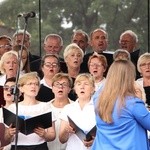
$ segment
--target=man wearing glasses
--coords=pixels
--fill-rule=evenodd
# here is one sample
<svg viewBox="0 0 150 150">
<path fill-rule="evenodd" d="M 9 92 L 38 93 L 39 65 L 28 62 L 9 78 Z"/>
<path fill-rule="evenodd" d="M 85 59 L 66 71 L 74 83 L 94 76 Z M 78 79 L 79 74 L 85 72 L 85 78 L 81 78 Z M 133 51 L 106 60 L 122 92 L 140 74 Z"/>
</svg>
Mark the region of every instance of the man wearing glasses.
<svg viewBox="0 0 150 150">
<path fill-rule="evenodd" d="M 2 55 L 6 52 L 12 50 L 12 41 L 10 37 L 5 35 L 1 35 L 3 36 L 0 36 L 0 59 Z"/>
</svg>

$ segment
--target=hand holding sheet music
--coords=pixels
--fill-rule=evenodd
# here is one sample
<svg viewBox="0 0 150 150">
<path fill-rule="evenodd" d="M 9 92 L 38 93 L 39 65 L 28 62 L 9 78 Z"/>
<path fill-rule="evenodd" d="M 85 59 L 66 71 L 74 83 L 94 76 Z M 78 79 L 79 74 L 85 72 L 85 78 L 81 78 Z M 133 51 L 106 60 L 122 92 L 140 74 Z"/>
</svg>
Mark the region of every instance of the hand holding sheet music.
<svg viewBox="0 0 150 150">
<path fill-rule="evenodd" d="M 33 117 L 32 118 L 24 119 L 18 116 L 18 130 L 22 133 L 26 135 L 33 133 L 35 128 L 40 127 L 45 128 L 43 129 L 48 128 L 52 126 L 52 116 L 51 112 L 49 112 L 47 113 Z M 16 121 L 15 122 L 16 118 L 16 115 L 10 111 L 5 108 L 3 108 L 3 111 L 4 123 L 9 126 L 11 123 L 13 127 L 15 127 Z"/>
<path fill-rule="evenodd" d="M 84 140 L 89 141 L 93 139 L 93 136 L 97 135 L 96 134 L 96 126 L 93 127 L 87 134 L 74 123 L 72 119 L 68 116 L 69 123 L 71 127 L 75 130 L 75 134 L 79 137 L 79 139 L 83 141 Z"/>
</svg>

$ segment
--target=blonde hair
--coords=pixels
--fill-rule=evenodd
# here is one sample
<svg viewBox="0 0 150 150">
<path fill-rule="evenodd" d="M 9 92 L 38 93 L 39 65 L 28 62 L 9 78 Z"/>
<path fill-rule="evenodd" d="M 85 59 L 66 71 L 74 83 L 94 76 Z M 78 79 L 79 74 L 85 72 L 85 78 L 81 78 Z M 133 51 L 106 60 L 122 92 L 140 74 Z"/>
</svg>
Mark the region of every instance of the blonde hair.
<svg viewBox="0 0 150 150">
<path fill-rule="evenodd" d="M 21 76 L 18 82 L 18 85 L 21 86 L 25 85 L 28 81 L 28 80 L 37 79 L 39 86 L 40 84 L 40 78 L 38 76 L 37 72 L 29 72 L 31 73 L 27 73 Z"/>
<path fill-rule="evenodd" d="M 97 107 L 97 112 L 104 122 L 111 123 L 113 122 L 112 115 L 113 109 L 117 99 L 119 100 L 118 110 L 121 110 L 122 107 L 124 107 L 125 101 L 125 97 L 128 96 L 135 96 L 135 88 L 134 84 L 135 78 L 135 67 L 131 61 L 127 60 L 117 60 L 113 62 L 113 63 L 110 67 L 107 75 L 105 85 L 100 95 Z"/>
<path fill-rule="evenodd" d="M 83 59 L 84 55 L 83 50 L 75 43 L 71 43 L 73 44 L 69 44 L 65 49 L 63 54 L 64 58 L 65 61 L 66 59 L 66 58 L 72 51 L 77 50 L 79 51 Z"/>
<path fill-rule="evenodd" d="M 140 69 L 141 64 L 145 63 L 150 62 L 150 53 L 147 53 L 147 52 L 143 54 L 139 57 L 137 64 L 137 68 L 140 73 L 141 73 L 141 67 Z"/>
<path fill-rule="evenodd" d="M 94 92 L 95 87 L 95 83 L 94 78 L 91 74 L 87 73 L 81 73 L 83 74 L 79 74 L 76 78 L 74 84 L 74 88 L 75 86 L 78 82 L 84 81 L 86 78 L 88 80 L 90 84 L 93 88 L 93 92 Z M 92 93 L 92 94 L 93 94 L 93 93 Z"/>
<path fill-rule="evenodd" d="M 9 60 L 10 57 L 15 56 L 17 60 L 18 63 L 18 53 L 16 51 L 10 50 L 12 51 L 5 52 L 2 56 L 0 62 L 0 70 L 2 74 L 5 74 L 5 70 L 3 66 L 5 61 L 8 60 Z M 21 66 L 20 70 L 22 70 L 23 65 L 21 61 L 20 68 Z"/>
</svg>

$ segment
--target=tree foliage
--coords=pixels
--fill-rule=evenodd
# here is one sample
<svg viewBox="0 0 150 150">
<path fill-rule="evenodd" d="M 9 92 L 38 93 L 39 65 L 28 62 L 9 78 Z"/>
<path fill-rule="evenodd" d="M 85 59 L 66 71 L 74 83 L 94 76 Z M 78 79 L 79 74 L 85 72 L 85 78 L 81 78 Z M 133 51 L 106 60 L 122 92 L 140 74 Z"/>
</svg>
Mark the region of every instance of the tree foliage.
<svg viewBox="0 0 150 150">
<path fill-rule="evenodd" d="M 102 27 L 106 29 L 109 35 L 109 50 L 116 50 L 118 47 L 118 40 L 120 35 L 124 30 L 129 29 L 133 30 L 138 35 L 140 43 L 140 47 L 144 52 L 148 51 L 148 38 L 147 40 L 148 34 L 148 12 L 147 7 L 148 3 L 147 1 L 139 0 L 95 0 L 18 0 L 5 0 L 0 6 L 0 18 L 1 18 L 0 22 L 2 22 L 6 25 L 16 29 L 17 15 L 20 12 L 26 12 L 35 11 L 37 14 L 37 18 L 29 20 L 28 29 L 30 33 L 31 31 L 32 37 L 32 50 L 33 48 L 36 54 L 39 50 L 39 35 L 41 35 L 41 40 L 42 44 L 45 36 L 50 33 L 57 33 L 61 35 L 64 40 L 64 44 L 66 45 L 70 43 L 71 36 L 73 31 L 77 29 L 81 29 L 85 31 L 89 34 L 93 30 L 97 28 Z M 72 25 L 68 28 L 64 28 L 63 23 Z M 41 27 L 41 31 L 39 31 L 39 22 Z M 41 15 L 41 21 L 38 20 Z M 23 23 L 21 25 L 23 28 Z"/>
</svg>

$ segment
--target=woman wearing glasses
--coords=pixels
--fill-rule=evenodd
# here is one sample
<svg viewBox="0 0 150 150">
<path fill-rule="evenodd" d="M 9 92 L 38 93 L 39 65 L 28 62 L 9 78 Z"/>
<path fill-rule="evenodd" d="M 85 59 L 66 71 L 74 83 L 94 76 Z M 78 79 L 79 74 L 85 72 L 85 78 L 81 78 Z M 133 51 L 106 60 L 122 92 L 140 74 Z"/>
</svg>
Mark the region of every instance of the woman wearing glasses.
<svg viewBox="0 0 150 150">
<path fill-rule="evenodd" d="M 36 98 L 35 98 L 39 90 L 40 84 L 40 82 L 39 77 L 38 77 L 36 72 L 31 72 L 33 73 L 27 73 L 22 76 L 19 80 L 18 85 L 19 83 L 19 89 L 21 93 L 23 93 L 24 98 L 22 102 L 19 102 L 18 107 L 18 115 L 26 119 L 29 118 L 43 114 L 48 113 L 46 112 L 50 112 L 53 110 L 49 107 L 48 107 L 46 103 L 37 101 Z M 55 119 L 53 112 L 52 115 L 52 126 L 46 129 L 39 127 L 35 128 L 33 133 L 26 135 L 20 132 L 18 134 L 18 139 L 17 148 L 18 150 L 22 150 L 26 149 L 31 150 L 35 149 L 38 150 L 48 150 L 47 143 L 45 142 L 49 141 L 53 141 L 55 138 L 55 127 L 54 123 Z M 14 113 L 16 112 L 16 105 L 13 104 L 9 106 L 8 109 Z M 11 144 L 11 150 L 14 150 L 15 148 L 15 142 L 14 140 Z"/>
<path fill-rule="evenodd" d="M 93 54 L 93 55 L 89 57 L 88 63 L 88 67 L 90 74 L 94 77 L 95 81 L 95 91 L 96 91 L 102 87 L 105 81 L 105 79 L 104 74 L 107 68 L 107 60 L 105 56 L 97 54 Z"/>
<path fill-rule="evenodd" d="M 54 98 L 54 95 L 52 91 L 52 79 L 56 73 L 57 74 L 60 70 L 60 66 L 59 59 L 56 55 L 52 54 L 47 54 L 45 55 L 44 55 L 41 61 L 41 69 L 43 73 L 43 78 L 40 82 L 41 86 L 40 85 L 40 89 L 38 93 L 37 98 L 40 101 L 47 102 Z"/>
<path fill-rule="evenodd" d="M 69 123 L 69 118 L 81 129 L 84 134 L 87 134 L 95 125 L 96 124 L 95 119 L 95 115 L 93 101 L 91 97 L 93 94 L 95 89 L 94 78 L 89 74 L 79 74 L 76 79 L 74 84 L 74 88 L 76 93 L 78 97 L 78 99 L 73 103 L 66 105 L 63 109 L 60 116 L 61 122 L 60 126 L 59 139 L 61 143 L 66 143 L 67 141 L 67 145 L 66 149 L 69 150 L 85 150 L 90 149 L 94 139 L 94 137 L 90 137 L 92 138 L 88 140 L 85 136 L 82 138 L 77 134 L 75 134 L 79 132 Z"/>
<path fill-rule="evenodd" d="M 138 70 L 140 73 L 142 77 L 142 78 L 137 79 L 137 80 L 136 82 L 140 84 L 142 88 L 143 87 L 144 88 L 146 96 L 146 103 L 149 109 L 150 107 L 150 53 L 145 53 L 139 57 L 137 65 Z"/>
<path fill-rule="evenodd" d="M 9 51 L 12 50 L 12 40 L 9 36 L 4 35 L 0 36 L 0 59 L 4 53 Z"/>
<path fill-rule="evenodd" d="M 12 92 L 11 94 L 13 88 L 14 88 L 16 80 L 16 78 L 12 77 L 13 78 L 8 78 L 5 83 L 3 87 L 3 92 L 4 102 L 5 102 L 3 107 L 6 108 L 8 108 L 11 104 L 15 103 L 13 102 L 14 100 L 14 95 L 12 95 Z M 13 137 L 15 133 L 15 128 L 13 128 L 10 126 L 9 128 L 5 128 L 5 133 L 4 135 L 6 136 L 5 140 L 6 140 L 8 144 L 12 141 L 11 140 Z M 0 122 L 4 122 L 3 117 L 2 109 L 1 107 L 0 114 Z M 10 149 L 10 145 L 6 146 L 5 145 L 4 150 Z M 4 137 L 0 137 L 3 138 L 4 140 Z M 2 130 L 0 131 L 1 133 L 2 131 Z M 8 140 L 9 138 L 9 142 Z"/>
<path fill-rule="evenodd" d="M 64 106 L 73 102 L 73 101 L 68 98 L 68 93 L 69 95 L 72 85 L 72 80 L 67 74 L 63 73 L 57 73 L 52 79 L 52 90 L 54 94 L 54 99 L 53 99 L 49 102 L 48 103 L 49 106 L 52 107 L 53 111 L 54 112 L 57 119 L 55 123 L 56 135 L 56 139 L 53 141 L 48 143 L 49 150 L 65 150 L 66 148 L 66 143 L 62 144 L 60 143 L 59 138 L 59 134 L 60 120 L 59 118 L 62 110 Z"/>
</svg>

